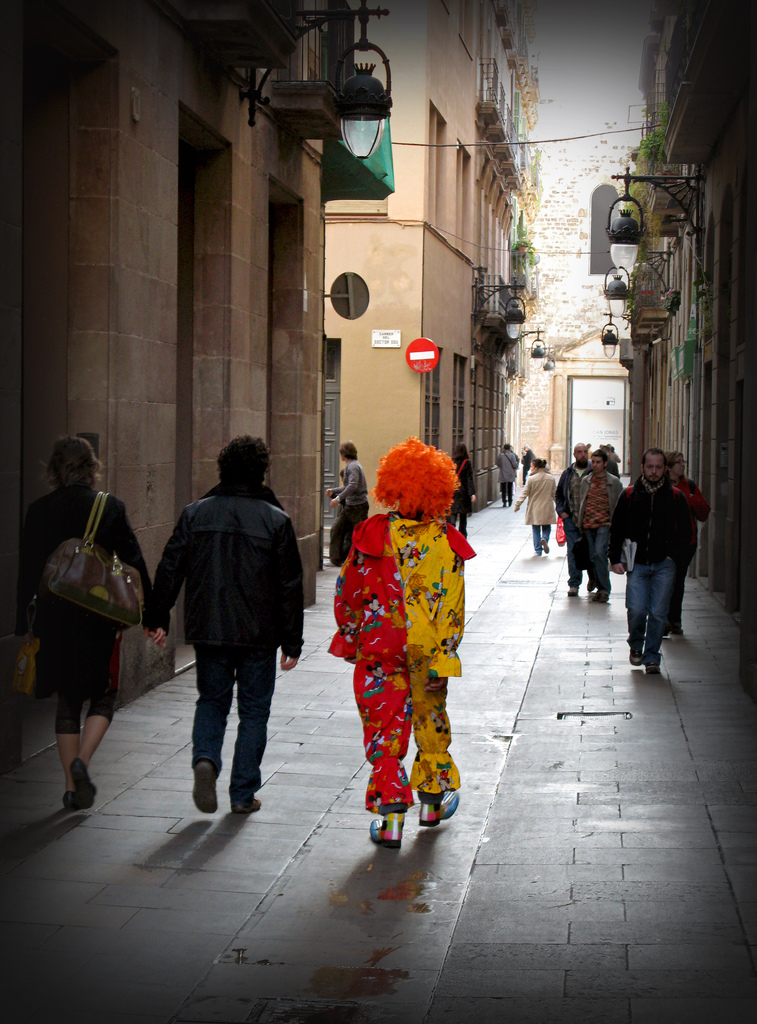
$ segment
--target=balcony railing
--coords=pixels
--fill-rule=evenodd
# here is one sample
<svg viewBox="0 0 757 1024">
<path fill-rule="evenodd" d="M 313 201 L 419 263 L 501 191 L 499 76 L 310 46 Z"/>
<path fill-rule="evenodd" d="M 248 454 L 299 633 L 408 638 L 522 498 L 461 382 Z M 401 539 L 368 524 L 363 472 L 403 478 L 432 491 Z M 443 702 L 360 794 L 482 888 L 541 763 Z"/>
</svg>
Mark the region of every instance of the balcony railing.
<svg viewBox="0 0 757 1024">
<path fill-rule="evenodd" d="M 479 63 L 480 77 L 479 93 L 480 99 L 484 102 L 497 103 L 499 98 L 499 79 L 498 66 L 496 60 L 492 58 L 481 58 Z"/>
<path fill-rule="evenodd" d="M 528 253 L 514 252 L 511 255 L 511 281 L 524 288 L 524 297 L 531 299 L 538 297 L 538 269 L 530 264 Z"/>
<path fill-rule="evenodd" d="M 709 0 L 689 0 L 687 14 L 680 15 L 675 24 L 671 38 L 666 69 L 666 86 L 668 107 L 672 111 L 682 83 L 686 80 L 686 71 L 692 47 Z"/>
</svg>

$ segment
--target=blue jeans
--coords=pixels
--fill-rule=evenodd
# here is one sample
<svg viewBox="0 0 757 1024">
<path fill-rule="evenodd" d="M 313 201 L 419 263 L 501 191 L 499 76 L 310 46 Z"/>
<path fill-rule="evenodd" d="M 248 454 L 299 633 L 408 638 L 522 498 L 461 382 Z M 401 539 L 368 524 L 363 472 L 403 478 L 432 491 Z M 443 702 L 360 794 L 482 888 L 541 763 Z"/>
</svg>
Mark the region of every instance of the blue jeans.
<svg viewBox="0 0 757 1024">
<path fill-rule="evenodd" d="M 542 538 L 548 542 L 551 532 L 551 525 L 533 525 L 532 528 L 533 541 L 535 552 L 540 555 L 542 554 L 542 549 L 541 542 Z"/>
<path fill-rule="evenodd" d="M 261 784 L 260 765 L 267 743 L 267 725 L 275 683 L 276 651 L 261 651 L 243 647 L 196 645 L 197 686 L 199 693 L 196 707 L 192 737 L 192 766 L 202 759 L 211 761 L 219 774 L 222 768 L 221 753 L 235 682 L 237 686 L 237 700 L 239 721 L 232 765 L 229 791 L 232 804 L 250 805 Z"/>
<path fill-rule="evenodd" d="M 573 548 L 576 543 L 581 537 L 581 532 L 570 516 L 562 521 L 566 537 L 566 541 L 569 573 L 568 582 L 569 588 L 578 588 L 582 581 L 582 570 L 577 568 L 573 554 Z"/>
<path fill-rule="evenodd" d="M 643 665 L 660 665 L 660 648 L 669 604 L 676 577 L 676 564 L 668 557 L 664 562 L 647 565 L 636 563 L 633 570 L 626 576 L 626 603 L 629 634 L 628 643 L 632 651 L 643 653 Z"/>
<path fill-rule="evenodd" d="M 586 530 L 587 541 L 593 568 L 593 576 L 597 583 L 599 591 L 609 594 L 611 590 L 611 586 L 608 559 L 608 552 L 610 525 Z"/>
</svg>

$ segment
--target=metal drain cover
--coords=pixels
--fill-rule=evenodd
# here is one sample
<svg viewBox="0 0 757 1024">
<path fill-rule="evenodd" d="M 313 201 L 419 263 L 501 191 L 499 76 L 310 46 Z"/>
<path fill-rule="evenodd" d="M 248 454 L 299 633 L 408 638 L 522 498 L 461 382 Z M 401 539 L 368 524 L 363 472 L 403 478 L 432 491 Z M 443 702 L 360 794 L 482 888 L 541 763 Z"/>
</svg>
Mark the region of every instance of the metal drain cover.
<svg viewBox="0 0 757 1024">
<path fill-rule="evenodd" d="M 563 720 L 573 718 L 579 718 L 583 719 L 590 718 L 603 718 L 620 717 L 625 720 L 629 720 L 633 718 L 632 713 L 620 711 L 570 711 L 568 712 L 557 712 L 557 720 Z"/>
<path fill-rule="evenodd" d="M 280 999 L 259 1000 L 257 1007 L 248 1020 L 257 1024 L 362 1024 L 371 1020 L 357 1003 L 304 1002 Z"/>
</svg>

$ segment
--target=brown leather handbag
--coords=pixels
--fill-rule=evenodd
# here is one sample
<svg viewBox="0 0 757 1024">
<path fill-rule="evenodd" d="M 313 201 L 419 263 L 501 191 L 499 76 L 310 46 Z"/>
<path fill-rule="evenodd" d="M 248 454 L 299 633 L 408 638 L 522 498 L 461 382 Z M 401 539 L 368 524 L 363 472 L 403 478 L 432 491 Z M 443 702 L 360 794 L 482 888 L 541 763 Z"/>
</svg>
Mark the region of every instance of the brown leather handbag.
<svg viewBox="0 0 757 1024">
<path fill-rule="evenodd" d="M 83 539 L 72 538 L 62 543 L 49 557 L 40 581 L 39 594 L 43 596 L 49 594 L 63 598 L 81 607 L 118 623 L 123 627 L 138 625 L 142 620 L 143 594 L 141 577 L 136 569 L 121 562 L 116 552 L 111 554 L 94 541 L 108 496 L 107 492 L 99 492 L 96 496 Z"/>
</svg>

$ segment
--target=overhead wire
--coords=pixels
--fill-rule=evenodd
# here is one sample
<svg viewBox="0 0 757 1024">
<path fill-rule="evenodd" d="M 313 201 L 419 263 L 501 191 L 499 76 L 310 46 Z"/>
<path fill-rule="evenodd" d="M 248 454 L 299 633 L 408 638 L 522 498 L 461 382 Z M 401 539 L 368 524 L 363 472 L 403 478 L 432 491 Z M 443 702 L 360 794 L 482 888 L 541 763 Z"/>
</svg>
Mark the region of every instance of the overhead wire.
<svg viewBox="0 0 757 1024">
<path fill-rule="evenodd" d="M 621 129 L 610 129 L 603 131 L 581 135 L 541 140 L 507 140 L 509 145 L 518 146 L 527 145 L 535 147 L 555 143 L 575 141 L 624 133 L 641 131 L 640 126 Z M 406 142 L 392 139 L 392 146 L 398 146 L 428 148 L 471 148 L 503 144 L 486 141 L 480 141 L 469 143 L 456 142 L 450 143 Z"/>
</svg>

